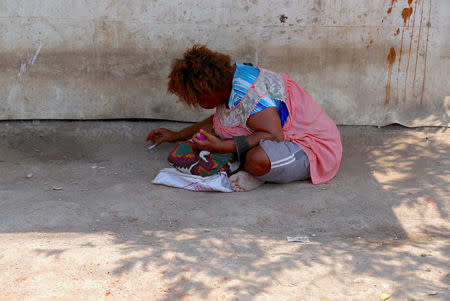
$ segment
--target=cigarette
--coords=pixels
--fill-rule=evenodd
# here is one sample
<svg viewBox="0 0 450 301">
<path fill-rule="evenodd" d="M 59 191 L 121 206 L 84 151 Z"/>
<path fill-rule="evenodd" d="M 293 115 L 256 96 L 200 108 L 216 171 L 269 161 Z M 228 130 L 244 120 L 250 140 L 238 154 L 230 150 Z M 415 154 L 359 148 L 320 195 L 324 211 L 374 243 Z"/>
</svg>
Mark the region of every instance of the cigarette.
<svg viewBox="0 0 450 301">
<path fill-rule="evenodd" d="M 156 144 L 154 144 L 150 146 L 149 145 L 148 150 L 154 149 L 152 148 L 156 147 Z"/>
</svg>

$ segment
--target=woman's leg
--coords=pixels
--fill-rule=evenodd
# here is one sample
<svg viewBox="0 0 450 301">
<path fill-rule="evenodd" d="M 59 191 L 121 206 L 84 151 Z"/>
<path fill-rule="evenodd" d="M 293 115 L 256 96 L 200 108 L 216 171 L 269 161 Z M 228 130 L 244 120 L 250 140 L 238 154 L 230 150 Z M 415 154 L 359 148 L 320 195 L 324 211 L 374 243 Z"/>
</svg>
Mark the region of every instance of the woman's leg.
<svg viewBox="0 0 450 301">
<path fill-rule="evenodd" d="M 262 185 L 265 182 L 255 178 L 258 176 L 262 176 L 270 171 L 271 165 L 269 158 L 265 152 L 260 146 L 256 146 L 256 147 L 250 150 L 246 155 L 246 160 L 243 171 L 240 171 L 230 177 L 231 185 L 233 190 L 239 192 L 247 191 L 252 190 Z"/>
<path fill-rule="evenodd" d="M 246 161 L 244 166 L 244 170 L 254 176 L 261 176 L 269 172 L 271 168 L 271 163 L 269 158 L 266 153 L 262 147 L 258 145 L 249 151 L 246 155 Z"/>
<path fill-rule="evenodd" d="M 279 142 L 268 140 L 261 140 L 259 145 L 247 153 L 246 160 L 243 171 L 237 173 L 230 178 L 233 190 L 238 191 L 246 191 L 254 189 L 266 181 L 277 183 L 288 183 L 294 181 L 310 179 L 310 174 L 309 161 L 307 156 L 300 146 L 292 142 L 286 141 Z"/>
<path fill-rule="evenodd" d="M 278 183 L 287 183 L 300 180 L 305 180 L 310 178 L 310 166 L 308 157 L 301 147 L 293 142 L 287 141 L 278 142 L 269 140 L 261 140 L 260 144 L 259 144 L 269 159 L 270 163 L 269 171 L 260 176 L 257 176 L 258 179 L 264 181 Z"/>
</svg>

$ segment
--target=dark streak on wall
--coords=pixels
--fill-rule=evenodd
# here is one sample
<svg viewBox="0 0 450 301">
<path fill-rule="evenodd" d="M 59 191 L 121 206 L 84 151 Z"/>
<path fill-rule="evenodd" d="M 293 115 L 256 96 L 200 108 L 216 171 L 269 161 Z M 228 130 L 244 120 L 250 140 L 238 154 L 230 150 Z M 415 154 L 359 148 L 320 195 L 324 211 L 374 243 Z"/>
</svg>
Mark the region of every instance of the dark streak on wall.
<svg viewBox="0 0 450 301">
<path fill-rule="evenodd" d="M 426 44 L 424 60 L 424 73 L 422 85 L 421 94 L 421 99 L 420 104 L 424 103 L 423 102 L 423 100 L 425 85 L 426 80 L 427 64 L 428 48 L 429 40 L 429 36 L 431 24 L 431 13 L 432 5 L 431 0 L 429 0 L 429 9 L 427 27 L 427 33 Z"/>
<path fill-rule="evenodd" d="M 416 0 L 414 10 L 413 20 L 411 33 L 410 37 L 410 41 L 408 57 L 407 65 L 405 73 L 404 90 L 403 101 L 405 104 L 406 100 L 407 88 L 407 83 L 409 67 L 411 55 L 412 45 L 414 35 L 415 23 L 416 12 L 417 4 L 417 0 Z M 412 1 L 413 0 L 411 0 L 407 2 L 411 5 Z"/>
<path fill-rule="evenodd" d="M 391 80 L 393 64 L 394 64 L 396 57 L 396 53 L 394 48 L 392 46 L 387 57 L 388 64 L 388 78 L 386 88 L 386 95 L 384 103 L 385 105 L 389 104 L 390 98 L 390 94 Z"/>
</svg>

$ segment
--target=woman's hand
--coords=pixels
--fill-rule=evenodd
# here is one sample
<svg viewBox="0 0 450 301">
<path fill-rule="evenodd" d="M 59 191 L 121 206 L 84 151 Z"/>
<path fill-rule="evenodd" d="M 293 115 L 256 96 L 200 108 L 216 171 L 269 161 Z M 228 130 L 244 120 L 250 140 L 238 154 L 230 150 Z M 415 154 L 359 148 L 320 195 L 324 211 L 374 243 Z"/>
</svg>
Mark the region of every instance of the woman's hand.
<svg viewBox="0 0 450 301">
<path fill-rule="evenodd" d="M 173 142 L 178 140 L 178 137 L 177 132 L 175 132 L 165 128 L 159 128 L 154 130 L 149 133 L 146 140 L 149 141 L 151 140 L 152 144 L 157 145 L 158 145 L 164 142 Z"/>
<path fill-rule="evenodd" d="M 199 139 L 196 134 L 192 137 L 193 142 L 197 144 L 199 149 L 204 150 L 206 150 L 212 153 L 220 153 L 224 152 L 223 145 L 223 141 L 218 138 L 215 136 L 202 129 L 201 128 L 199 132 L 205 139 L 206 140 Z"/>
</svg>

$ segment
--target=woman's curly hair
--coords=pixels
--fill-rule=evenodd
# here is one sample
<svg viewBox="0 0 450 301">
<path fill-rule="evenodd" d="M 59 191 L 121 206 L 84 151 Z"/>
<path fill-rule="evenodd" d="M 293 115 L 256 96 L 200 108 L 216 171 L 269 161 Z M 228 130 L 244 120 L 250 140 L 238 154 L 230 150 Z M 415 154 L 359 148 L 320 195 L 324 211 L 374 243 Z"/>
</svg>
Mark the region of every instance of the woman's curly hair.
<svg viewBox="0 0 450 301">
<path fill-rule="evenodd" d="M 198 97 L 202 95 L 208 95 L 220 90 L 228 79 L 233 76 L 233 71 L 230 56 L 217 52 L 212 51 L 205 46 L 196 44 L 185 52 L 182 59 L 174 59 L 171 72 L 169 75 L 168 92 L 178 95 L 187 105 L 194 107 L 198 107 Z"/>
</svg>

